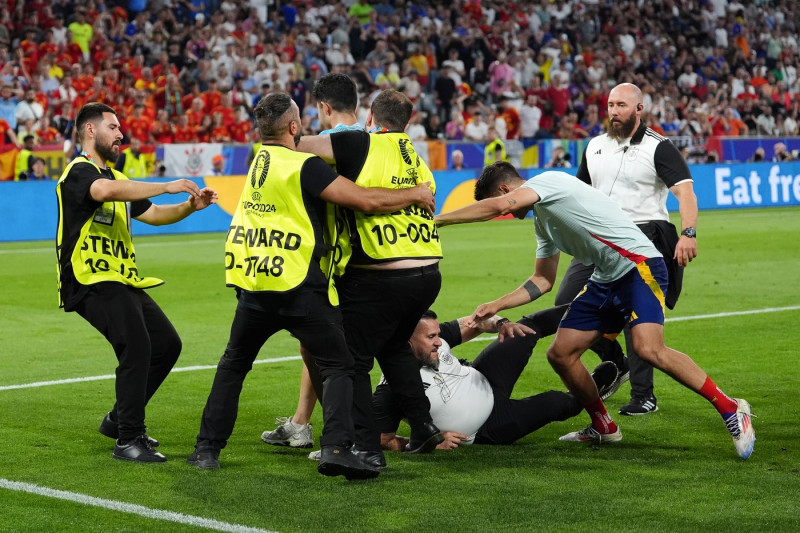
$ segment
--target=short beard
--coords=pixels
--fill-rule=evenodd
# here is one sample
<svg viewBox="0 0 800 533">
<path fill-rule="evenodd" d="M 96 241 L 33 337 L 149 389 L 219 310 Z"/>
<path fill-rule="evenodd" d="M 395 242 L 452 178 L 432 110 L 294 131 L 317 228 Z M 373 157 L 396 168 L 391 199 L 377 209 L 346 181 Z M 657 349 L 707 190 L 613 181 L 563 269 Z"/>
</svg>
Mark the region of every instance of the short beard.
<svg viewBox="0 0 800 533">
<path fill-rule="evenodd" d="M 115 164 L 119 156 L 119 149 L 115 154 L 113 150 L 114 146 L 113 142 L 109 145 L 105 145 L 98 143 L 95 144 L 95 149 L 97 153 L 103 161 L 109 162 Z"/>
<path fill-rule="evenodd" d="M 420 366 L 429 368 L 435 371 L 438 371 L 439 363 L 438 359 L 434 360 L 430 354 L 426 354 L 421 357 L 417 357 L 417 361 Z"/>
<path fill-rule="evenodd" d="M 608 133 L 608 137 L 616 141 L 621 141 L 631 136 L 633 132 L 636 122 L 636 115 L 632 115 L 631 118 L 626 121 L 622 121 L 619 125 L 609 124 Z"/>
</svg>

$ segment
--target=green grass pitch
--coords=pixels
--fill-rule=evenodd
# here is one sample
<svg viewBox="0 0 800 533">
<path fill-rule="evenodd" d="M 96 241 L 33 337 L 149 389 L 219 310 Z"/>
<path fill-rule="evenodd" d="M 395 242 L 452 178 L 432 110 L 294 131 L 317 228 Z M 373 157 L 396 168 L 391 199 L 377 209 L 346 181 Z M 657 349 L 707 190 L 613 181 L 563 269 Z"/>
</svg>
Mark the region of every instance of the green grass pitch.
<svg viewBox="0 0 800 533">
<path fill-rule="evenodd" d="M 115 361 L 108 343 L 77 315 L 57 310 L 54 249 L 51 242 L 0 243 L 0 436 L 0 479 L 234 524 L 237 532 L 248 527 L 284 533 L 306 531 L 719 531 L 800 531 L 800 427 L 798 420 L 800 321 L 800 208 L 775 209 L 702 212 L 698 229 L 699 256 L 687 269 L 681 301 L 667 318 L 700 317 L 666 324 L 667 344 L 691 355 L 727 393 L 750 400 L 758 439 L 751 460 L 740 461 L 717 413 L 702 399 L 658 372 L 655 379 L 660 412 L 642 418 L 615 417 L 625 435 L 621 443 L 599 447 L 557 442 L 557 436 L 587 425 L 587 415 L 551 425 L 508 447 L 475 446 L 424 456 L 387 455 L 390 470 L 370 483 L 320 477 L 304 451 L 267 446 L 259 440 L 261 431 L 274 428 L 274 417 L 292 415 L 297 397 L 300 361 L 256 365 L 245 382 L 236 428 L 217 471 L 201 471 L 187 465 L 214 370 L 177 371 L 168 378 L 148 408 L 148 427 L 170 460 L 166 464 L 140 465 L 111 460 L 112 441 L 97 433 L 98 424 L 113 402 L 114 383 L 109 379 L 10 390 L 10 385 L 114 374 Z M 177 367 L 215 365 L 224 349 L 234 308 L 233 291 L 224 287 L 223 234 L 135 238 L 141 272 L 166 279 L 166 285 L 150 291 L 180 332 L 185 346 Z M 477 306 L 517 287 L 533 270 L 535 243 L 531 221 L 504 221 L 443 228 L 443 288 L 434 310 L 445 320 L 469 314 Z M 0 487 L 0 531 L 88 531 L 199 531 L 203 528 Z M 563 386 L 544 359 L 548 339 L 541 341 L 515 390 L 516 397 Z M 258 359 L 298 355 L 297 341 L 281 333 L 266 344 Z M 513 319 L 551 304 L 552 293 L 533 304 L 503 314 Z M 486 342 L 472 342 L 456 349 L 457 355 L 473 359 Z M 627 384 L 607 402 L 612 415 L 628 398 Z M 313 420 L 316 437 L 322 428 L 319 408 Z M 583 359 L 591 368 L 598 360 L 589 353 Z"/>
</svg>

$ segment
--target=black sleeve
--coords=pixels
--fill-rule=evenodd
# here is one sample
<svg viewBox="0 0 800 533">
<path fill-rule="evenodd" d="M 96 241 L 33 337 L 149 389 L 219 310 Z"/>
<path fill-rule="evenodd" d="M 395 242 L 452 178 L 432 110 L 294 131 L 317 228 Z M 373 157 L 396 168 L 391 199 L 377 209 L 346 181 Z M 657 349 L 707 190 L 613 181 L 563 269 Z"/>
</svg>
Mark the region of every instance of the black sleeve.
<svg viewBox="0 0 800 533">
<path fill-rule="evenodd" d="M 62 185 L 62 196 L 64 201 L 74 206 L 81 206 L 91 210 L 97 209 L 101 204 L 91 198 L 89 190 L 94 181 L 101 179 L 108 179 L 91 164 L 87 163 L 76 163 L 70 170 Z"/>
<path fill-rule="evenodd" d="M 396 432 L 400 422 L 403 417 L 399 398 L 394 394 L 387 383 L 384 380 L 376 389 L 373 395 L 372 402 L 376 427 L 380 433 L 386 433 L 391 434 Z"/>
<path fill-rule="evenodd" d="M 133 219 L 141 215 L 149 209 L 152 203 L 149 199 L 144 199 L 140 200 L 131 202 L 130 207 L 130 215 Z"/>
<path fill-rule="evenodd" d="M 657 145 L 654 155 L 654 164 L 658 177 L 665 183 L 667 187 L 671 187 L 682 181 L 691 180 L 692 177 L 687 164 L 680 152 L 669 140 L 664 140 Z"/>
<path fill-rule="evenodd" d="M 355 181 L 363 167 L 369 150 L 370 142 L 369 134 L 364 131 L 349 131 L 335 132 L 330 135 L 337 170 L 339 174 L 353 181 Z"/>
<path fill-rule="evenodd" d="M 587 152 L 585 149 L 576 176 L 578 179 L 591 186 L 591 177 L 588 170 L 587 156 Z"/>
<path fill-rule="evenodd" d="M 456 346 L 462 343 L 462 339 L 460 327 L 457 320 L 453 320 L 445 323 L 440 323 L 440 337 L 449 344 L 451 348 Z"/>
<path fill-rule="evenodd" d="M 323 190 L 331 184 L 339 175 L 324 160 L 319 157 L 312 157 L 305 161 L 301 170 L 300 177 L 301 183 L 303 188 L 315 197 L 319 197 Z"/>
</svg>

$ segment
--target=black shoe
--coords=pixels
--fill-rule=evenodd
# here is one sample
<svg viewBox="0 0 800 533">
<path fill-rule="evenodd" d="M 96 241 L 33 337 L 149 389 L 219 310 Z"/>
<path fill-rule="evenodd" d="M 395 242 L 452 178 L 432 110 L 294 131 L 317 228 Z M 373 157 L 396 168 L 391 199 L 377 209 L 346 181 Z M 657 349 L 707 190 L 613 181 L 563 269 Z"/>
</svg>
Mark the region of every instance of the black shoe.
<svg viewBox="0 0 800 533">
<path fill-rule="evenodd" d="M 617 382 L 618 372 L 616 365 L 609 361 L 602 362 L 595 367 L 591 375 L 597 387 L 601 399 L 604 400 L 614 394 L 618 388 Z"/>
<path fill-rule="evenodd" d="M 99 427 L 98 430 L 101 434 L 109 438 L 118 439 L 119 437 L 118 425 L 111 417 L 111 411 L 104 418 Z M 159 447 L 160 442 L 153 438 L 145 434 L 145 437 L 149 440 L 151 447 Z"/>
<path fill-rule="evenodd" d="M 438 428 L 432 422 L 428 422 L 414 430 L 413 427 L 409 443 L 405 446 L 404 451 L 408 453 L 427 453 L 431 452 L 435 449 L 436 445 L 444 441 L 444 437 Z"/>
<path fill-rule="evenodd" d="M 143 463 L 165 462 L 168 458 L 153 449 L 145 435 L 141 435 L 125 443 L 117 439 L 112 455 L 114 459 L 126 460 Z"/>
<path fill-rule="evenodd" d="M 198 450 L 196 449 L 187 459 L 187 463 L 201 469 L 219 469 L 220 465 L 218 460 L 219 454 L 219 450 L 208 449 Z"/>
<path fill-rule="evenodd" d="M 366 464 L 376 469 L 381 472 L 385 472 L 387 469 L 387 463 L 384 455 L 382 451 L 359 450 L 353 446 L 352 452 Z"/>
<path fill-rule="evenodd" d="M 380 471 L 366 463 L 352 451 L 352 447 L 334 446 L 330 445 L 322 447 L 320 461 L 317 467 L 319 473 L 326 476 L 335 476 L 344 475 L 348 480 L 359 479 L 368 479 L 376 477 L 380 474 Z"/>
<path fill-rule="evenodd" d="M 658 411 L 656 396 L 644 397 L 638 397 L 634 396 L 629 403 L 621 407 L 619 411 L 620 414 L 628 416 L 637 416 L 649 414 Z"/>
</svg>

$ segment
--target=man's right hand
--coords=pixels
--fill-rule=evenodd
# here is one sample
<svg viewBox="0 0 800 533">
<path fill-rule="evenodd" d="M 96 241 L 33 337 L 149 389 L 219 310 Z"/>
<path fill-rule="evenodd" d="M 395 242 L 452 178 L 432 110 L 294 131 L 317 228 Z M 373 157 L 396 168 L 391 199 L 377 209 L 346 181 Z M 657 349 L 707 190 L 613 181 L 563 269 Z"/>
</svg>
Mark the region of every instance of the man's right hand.
<svg viewBox="0 0 800 533">
<path fill-rule="evenodd" d="M 436 446 L 436 449 L 444 450 L 451 449 L 455 449 L 459 447 L 462 443 L 464 441 L 468 439 L 468 435 L 461 433 L 453 431 L 443 431 L 442 434 L 444 436 L 444 440 Z"/>
<path fill-rule="evenodd" d="M 179 179 L 166 183 L 166 193 L 171 194 L 176 194 L 184 192 L 191 194 L 194 198 L 199 198 L 201 194 L 199 187 L 193 182 L 187 179 Z"/>
<path fill-rule="evenodd" d="M 434 194 L 430 186 L 432 182 L 428 181 L 415 186 L 414 188 L 418 194 L 418 198 L 414 202 L 414 204 L 426 210 L 431 215 L 435 215 L 435 199 Z"/>
</svg>

